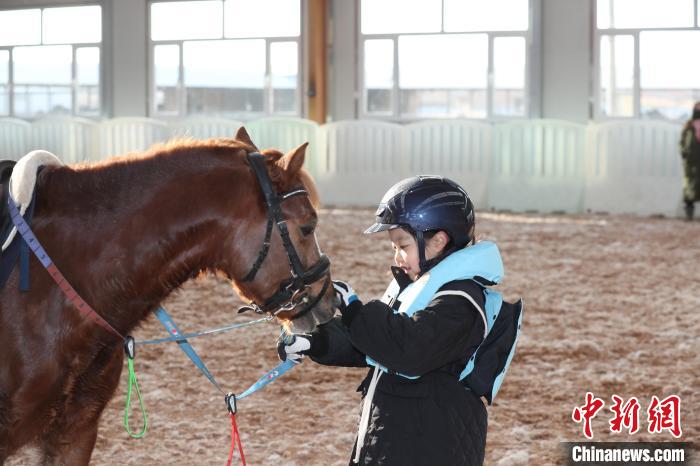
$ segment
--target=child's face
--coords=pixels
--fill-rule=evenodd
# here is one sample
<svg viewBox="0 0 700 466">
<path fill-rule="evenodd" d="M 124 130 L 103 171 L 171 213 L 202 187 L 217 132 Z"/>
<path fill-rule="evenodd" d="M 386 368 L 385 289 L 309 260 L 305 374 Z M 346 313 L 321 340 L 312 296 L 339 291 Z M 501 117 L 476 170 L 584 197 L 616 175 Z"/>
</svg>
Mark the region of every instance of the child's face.
<svg viewBox="0 0 700 466">
<path fill-rule="evenodd" d="M 420 270 L 419 263 L 419 255 L 417 241 L 412 235 L 401 228 L 396 228 L 388 231 L 389 236 L 394 252 L 394 260 L 396 265 L 404 270 L 412 280 L 415 280 Z M 442 252 L 449 239 L 445 232 L 441 231 L 427 241 L 425 249 L 426 260 L 430 260 Z"/>
</svg>

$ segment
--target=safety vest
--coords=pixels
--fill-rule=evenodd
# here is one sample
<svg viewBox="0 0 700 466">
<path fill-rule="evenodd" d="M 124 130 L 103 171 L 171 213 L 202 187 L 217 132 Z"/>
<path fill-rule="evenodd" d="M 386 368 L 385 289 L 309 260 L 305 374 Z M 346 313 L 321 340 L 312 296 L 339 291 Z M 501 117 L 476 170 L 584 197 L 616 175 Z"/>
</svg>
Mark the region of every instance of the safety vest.
<svg viewBox="0 0 700 466">
<path fill-rule="evenodd" d="M 470 301 L 479 312 L 484 323 L 484 336 L 482 342 L 470 357 L 459 378 L 479 395 L 485 396 L 490 404 L 499 389 L 506 371 L 513 357 L 522 321 L 522 302 L 514 304 L 504 303 L 501 294 L 486 287 L 498 284 L 503 279 L 504 271 L 501 257 L 496 243 L 484 241 L 455 252 L 445 258 L 414 282 L 401 291 L 397 281 L 393 279 L 382 299 L 387 305 L 398 299 L 400 305 L 396 313 L 403 313 L 409 316 L 420 310 L 425 309 L 432 300 L 443 295 L 459 295 Z M 484 287 L 485 304 L 483 309 L 471 296 L 464 292 L 456 290 L 437 291 L 450 281 L 474 279 Z M 410 376 L 391 371 L 367 356 L 367 363 L 386 372 L 394 373 L 410 379 L 416 379 L 420 376 Z"/>
</svg>

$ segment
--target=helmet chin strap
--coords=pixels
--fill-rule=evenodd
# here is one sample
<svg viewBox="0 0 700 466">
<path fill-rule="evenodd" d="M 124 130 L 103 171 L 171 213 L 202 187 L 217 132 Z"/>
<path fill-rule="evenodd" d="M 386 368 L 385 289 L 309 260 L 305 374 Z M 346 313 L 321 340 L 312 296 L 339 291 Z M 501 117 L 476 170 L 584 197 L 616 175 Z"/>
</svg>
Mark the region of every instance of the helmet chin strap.
<svg viewBox="0 0 700 466">
<path fill-rule="evenodd" d="M 428 270 L 428 266 L 425 255 L 425 242 L 424 235 L 422 231 L 416 231 L 415 234 L 417 242 L 418 249 L 419 255 L 419 272 L 418 276 L 420 276 Z"/>
<path fill-rule="evenodd" d="M 428 271 L 445 257 L 458 249 L 454 244 L 453 246 L 444 248 L 442 252 L 435 257 L 429 260 L 426 259 L 425 252 L 425 239 L 423 231 L 416 231 L 415 235 L 418 247 L 419 255 L 419 270 L 418 278 Z"/>
</svg>

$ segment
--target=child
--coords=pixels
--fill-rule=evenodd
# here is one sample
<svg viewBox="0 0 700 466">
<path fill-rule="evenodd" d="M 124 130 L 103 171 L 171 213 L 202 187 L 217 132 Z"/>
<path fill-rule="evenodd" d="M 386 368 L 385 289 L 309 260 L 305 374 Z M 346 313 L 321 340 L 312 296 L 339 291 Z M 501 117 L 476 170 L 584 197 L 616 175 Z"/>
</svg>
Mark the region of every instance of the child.
<svg viewBox="0 0 700 466">
<path fill-rule="evenodd" d="M 496 244 L 474 241 L 475 218 L 472 202 L 461 186 L 443 177 L 419 176 L 400 181 L 385 194 L 376 213 L 376 221 L 365 234 L 387 231 L 395 252 L 394 280 L 381 301 L 361 302 L 348 284 L 338 281 L 334 282 L 342 315 L 321 326 L 310 334 L 296 334 L 291 343 L 279 342 L 278 350 L 282 359 L 290 358 L 297 361 L 307 353 L 317 363 L 340 366 L 370 366 L 370 371 L 360 387 L 364 397 L 358 435 L 350 464 L 395 465 L 479 465 L 483 463 L 487 428 L 487 414 L 481 395 L 492 401 L 506 367 L 512 356 L 521 316 L 520 307 L 500 302 L 500 295 L 485 288 L 499 282 L 504 272 Z M 490 344 L 487 335 L 497 334 Z"/>
</svg>

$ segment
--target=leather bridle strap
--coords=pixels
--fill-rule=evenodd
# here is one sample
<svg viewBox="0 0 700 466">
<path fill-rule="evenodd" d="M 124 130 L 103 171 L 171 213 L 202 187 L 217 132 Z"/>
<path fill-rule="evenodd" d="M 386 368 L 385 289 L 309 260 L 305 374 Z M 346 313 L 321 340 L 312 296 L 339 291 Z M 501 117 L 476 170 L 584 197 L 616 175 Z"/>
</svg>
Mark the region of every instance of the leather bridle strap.
<svg viewBox="0 0 700 466">
<path fill-rule="evenodd" d="M 253 280 L 269 252 L 273 223 L 276 223 L 279 230 L 286 251 L 293 276 L 298 277 L 303 275 L 304 269 L 289 236 L 286 221 L 282 219 L 282 215 L 280 203 L 295 195 L 307 193 L 304 189 L 299 189 L 283 194 L 280 198 L 274 190 L 265 165 L 265 159 L 263 155 L 259 153 L 250 153 L 247 157 L 250 164 L 258 180 L 265 199 L 268 212 L 268 218 L 265 237 L 262 248 L 253 266 L 247 275 L 243 279 L 243 281 L 249 281 Z"/>
</svg>

